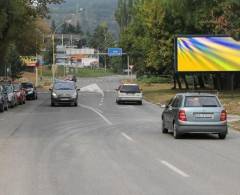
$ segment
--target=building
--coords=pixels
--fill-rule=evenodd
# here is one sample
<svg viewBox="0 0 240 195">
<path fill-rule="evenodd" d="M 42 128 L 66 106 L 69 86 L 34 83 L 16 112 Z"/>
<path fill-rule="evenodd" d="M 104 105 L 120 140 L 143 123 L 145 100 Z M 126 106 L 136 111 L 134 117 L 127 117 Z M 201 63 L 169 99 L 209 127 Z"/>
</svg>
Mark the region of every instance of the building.
<svg viewBox="0 0 240 195">
<path fill-rule="evenodd" d="M 75 47 L 71 47 L 59 45 L 56 48 L 56 64 L 58 65 L 62 65 L 70 67 L 77 67 L 81 68 L 88 67 L 99 67 L 99 57 L 95 49 L 89 48 L 83 48 L 79 49 Z"/>
</svg>

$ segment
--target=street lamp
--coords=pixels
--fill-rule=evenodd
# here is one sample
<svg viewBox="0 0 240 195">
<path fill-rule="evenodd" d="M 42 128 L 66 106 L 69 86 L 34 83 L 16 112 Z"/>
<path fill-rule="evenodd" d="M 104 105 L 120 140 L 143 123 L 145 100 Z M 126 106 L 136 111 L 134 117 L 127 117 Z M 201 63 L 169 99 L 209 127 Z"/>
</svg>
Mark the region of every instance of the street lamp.
<svg viewBox="0 0 240 195">
<path fill-rule="evenodd" d="M 64 22 L 58 25 L 54 30 L 52 34 L 52 41 L 53 51 L 52 62 L 53 60 L 52 69 L 52 79 L 53 83 L 55 79 L 56 67 L 57 69 L 55 62 L 55 35 L 57 31 L 60 27 L 66 23 L 69 23 L 67 24 L 71 23 L 72 20 L 64 20 Z"/>
</svg>

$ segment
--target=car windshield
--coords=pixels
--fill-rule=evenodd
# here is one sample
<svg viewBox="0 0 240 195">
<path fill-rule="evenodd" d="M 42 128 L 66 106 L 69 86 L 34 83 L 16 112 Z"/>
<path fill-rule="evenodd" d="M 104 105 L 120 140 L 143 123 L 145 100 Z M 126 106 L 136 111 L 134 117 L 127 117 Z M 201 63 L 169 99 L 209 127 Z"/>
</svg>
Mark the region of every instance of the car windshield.
<svg viewBox="0 0 240 195">
<path fill-rule="evenodd" d="M 140 89 L 138 85 L 122 85 L 120 88 L 120 92 L 129 93 L 140 93 Z"/>
<path fill-rule="evenodd" d="M 186 97 L 185 102 L 185 107 L 220 107 L 220 103 L 219 102 L 215 96 L 193 96 L 189 97 Z"/>
<path fill-rule="evenodd" d="M 22 83 L 23 88 L 33 88 L 33 84 L 31 83 Z"/>
<path fill-rule="evenodd" d="M 14 89 L 15 90 L 20 90 L 20 85 L 19 84 L 15 84 L 13 85 Z"/>
<path fill-rule="evenodd" d="M 60 83 L 55 83 L 54 88 L 56 90 L 74 90 L 75 89 L 75 85 L 71 82 L 58 82 Z"/>
<path fill-rule="evenodd" d="M 13 91 L 12 86 L 10 85 L 4 85 L 3 87 L 4 91 L 8 92 L 9 93 Z"/>
</svg>

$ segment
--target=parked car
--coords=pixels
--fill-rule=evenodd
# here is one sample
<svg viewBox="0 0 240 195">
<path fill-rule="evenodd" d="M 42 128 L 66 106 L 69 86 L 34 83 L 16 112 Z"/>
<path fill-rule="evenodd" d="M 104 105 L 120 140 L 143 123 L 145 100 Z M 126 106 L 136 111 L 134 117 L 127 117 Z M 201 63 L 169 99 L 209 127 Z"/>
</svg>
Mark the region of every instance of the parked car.
<svg viewBox="0 0 240 195">
<path fill-rule="evenodd" d="M 4 93 L 4 90 L 2 86 L 0 84 L 0 112 L 4 112 L 4 110 L 8 110 L 8 98 L 6 93 Z"/>
<path fill-rule="evenodd" d="M 168 131 L 173 131 L 173 134 L 176 139 L 182 135 L 186 133 L 197 133 L 218 134 L 220 139 L 225 139 L 228 132 L 227 121 L 227 113 L 216 95 L 196 93 L 185 93 L 181 94 L 177 94 L 169 103 L 166 107 L 162 114 L 162 133 L 168 133 Z"/>
<path fill-rule="evenodd" d="M 18 105 L 19 103 L 20 105 L 25 104 L 26 100 L 26 93 L 22 86 L 23 85 L 19 83 L 15 83 L 13 84 L 14 90 L 15 94 L 16 93 Z"/>
<path fill-rule="evenodd" d="M 78 91 L 81 89 L 77 89 L 74 81 L 57 81 L 53 84 L 53 88 L 50 89 L 51 93 L 51 106 L 54 106 L 58 104 L 67 104 L 71 105 L 78 106 Z"/>
<path fill-rule="evenodd" d="M 143 95 L 143 94 L 139 86 L 140 85 L 134 84 L 121 84 L 118 89 L 115 90 L 117 91 L 116 98 L 116 103 L 119 104 L 125 102 L 135 102 L 141 105 L 142 105 Z"/>
<path fill-rule="evenodd" d="M 38 96 L 36 87 L 34 87 L 34 85 L 30 82 L 23 82 L 25 83 L 21 83 L 23 90 L 25 90 L 26 95 L 26 99 L 29 100 L 34 100 L 38 99 Z"/>
<path fill-rule="evenodd" d="M 1 85 L 3 86 L 3 91 L 7 97 L 8 99 L 8 107 L 12 108 L 16 106 L 17 104 L 17 97 L 15 91 L 14 93 L 14 88 L 12 84 L 8 83 L 9 84 L 5 84 Z"/>
</svg>

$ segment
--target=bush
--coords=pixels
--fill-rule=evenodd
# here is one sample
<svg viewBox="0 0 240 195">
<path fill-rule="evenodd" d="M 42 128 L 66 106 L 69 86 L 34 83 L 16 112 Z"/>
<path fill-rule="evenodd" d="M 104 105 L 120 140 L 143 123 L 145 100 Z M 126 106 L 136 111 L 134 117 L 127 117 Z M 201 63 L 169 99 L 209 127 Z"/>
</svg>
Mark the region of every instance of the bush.
<svg viewBox="0 0 240 195">
<path fill-rule="evenodd" d="M 170 83 L 171 81 L 171 77 L 169 76 L 147 76 L 145 75 L 140 77 L 139 76 L 138 81 L 145 83 Z"/>
</svg>

